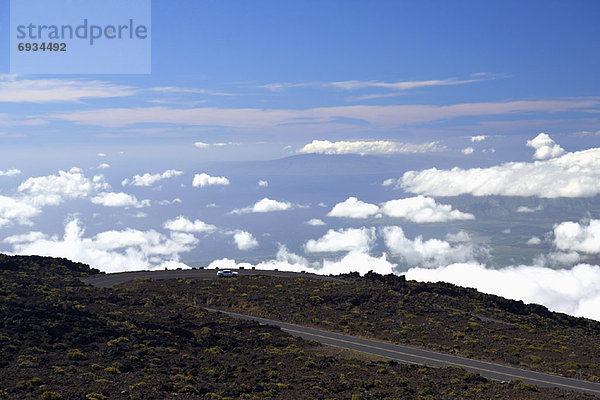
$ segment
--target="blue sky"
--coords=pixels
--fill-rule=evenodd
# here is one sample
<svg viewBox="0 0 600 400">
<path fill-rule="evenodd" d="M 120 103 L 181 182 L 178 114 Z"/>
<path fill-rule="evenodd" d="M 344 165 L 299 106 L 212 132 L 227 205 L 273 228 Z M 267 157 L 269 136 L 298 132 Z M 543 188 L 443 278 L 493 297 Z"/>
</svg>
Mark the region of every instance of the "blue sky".
<svg viewBox="0 0 600 400">
<path fill-rule="evenodd" d="M 600 200 L 600 40 L 598 1 L 457 2 L 439 1 L 177 1 L 152 1 L 152 74 L 31 75 L 10 73 L 8 1 L 0 9 L 0 251 L 69 257 L 109 271 L 189 265 L 233 266 L 247 261 L 262 267 L 336 273 L 351 270 L 403 273 L 420 280 L 445 280 L 514 298 L 543 303 L 556 310 L 598 318 L 599 291 L 588 284 L 590 274 L 600 281 Z M 547 276 L 543 281 L 519 288 L 489 285 L 501 276 L 511 280 L 514 274 Z M 562 293 L 561 280 L 572 279 L 571 293 Z"/>
<path fill-rule="evenodd" d="M 597 75 L 600 65 L 599 27 L 595 20 L 600 7 L 595 1 L 566 2 L 536 1 L 492 4 L 477 2 L 362 2 L 308 1 L 304 2 L 182 1 L 175 8 L 167 2 L 153 1 L 152 6 L 152 75 L 114 75 L 72 76 L 83 81 L 98 80 L 115 87 L 116 94 L 105 88 L 101 96 L 35 103 L 35 115 L 41 115 L 46 124 L 26 131 L 40 133 L 44 140 L 66 144 L 95 142 L 101 144 L 139 142 L 133 135 L 124 134 L 118 139 L 99 136 L 104 133 L 115 134 L 114 130 L 87 123 L 83 132 L 77 124 L 47 118 L 63 111 L 162 106 L 178 109 L 214 107 L 219 109 L 306 110 L 321 107 L 420 105 L 437 106 L 489 103 L 524 101 L 596 101 L 600 83 Z M 553 107 L 540 105 L 530 112 L 520 114 L 518 106 L 495 115 L 454 114 L 438 121 L 432 116 L 415 121 L 399 119 L 383 126 L 376 120 L 351 119 L 352 111 L 327 114 L 343 124 L 321 130 L 322 137 L 404 138 L 411 142 L 483 133 L 531 135 L 532 130 L 545 130 L 555 135 L 599 130 L 595 104 L 589 107 Z M 267 121 L 249 134 L 238 126 L 222 127 L 209 125 L 198 131 L 192 123 L 170 124 L 179 133 L 143 134 L 142 142 L 182 142 L 187 139 L 214 140 L 301 142 L 311 138 L 311 133 L 268 124 L 290 124 L 276 119 Z M 159 118 L 143 118 L 137 123 L 117 127 L 142 129 L 167 124 Z M 17 103 L 2 102 L 3 109 L 22 116 L 32 116 L 32 110 Z M 407 89 L 376 86 L 382 84 L 438 81 Z M 154 92 L 148 88 L 185 88 L 189 93 L 172 91 Z M 0 71 L 8 72 L 7 50 L 0 60 Z M 2 26 L 7 27 L 8 12 L 6 1 L 1 14 Z M 8 48 L 7 35 L 3 35 L 0 48 Z M 8 142 L 27 145 L 28 138 Z M 60 129 L 61 135 L 41 134 Z M 355 81 L 355 86 L 338 84 Z M 13 126 L 12 131 L 24 130 Z"/>
</svg>

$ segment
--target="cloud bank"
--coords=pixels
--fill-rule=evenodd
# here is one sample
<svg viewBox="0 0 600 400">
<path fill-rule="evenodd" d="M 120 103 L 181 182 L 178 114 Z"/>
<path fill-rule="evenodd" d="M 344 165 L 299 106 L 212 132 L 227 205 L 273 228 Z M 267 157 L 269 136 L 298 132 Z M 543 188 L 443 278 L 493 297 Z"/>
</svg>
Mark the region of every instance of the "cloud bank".
<svg viewBox="0 0 600 400">
<path fill-rule="evenodd" d="M 179 253 L 191 251 L 199 241 L 192 235 L 187 233 L 173 232 L 167 236 L 153 230 L 143 231 L 129 228 L 121 231 L 114 230 L 102 232 L 92 237 L 84 237 L 84 229 L 76 218 L 66 223 L 64 237 L 49 236 L 39 232 L 31 232 L 25 235 L 10 236 L 2 242 L 12 244 L 14 253 L 19 254 L 34 254 L 55 257 L 65 257 L 78 262 L 82 262 L 106 272 L 115 272 L 139 270 L 187 267 L 179 261 Z"/>
<path fill-rule="evenodd" d="M 359 200 L 355 197 L 350 197 L 343 202 L 336 204 L 327 215 L 331 217 L 362 219 L 372 217 L 378 217 L 382 214 L 394 218 L 402 218 L 417 223 L 426 223 L 443 222 L 455 220 L 471 220 L 475 218 L 472 214 L 462 212 L 457 210 L 453 210 L 451 206 L 437 203 L 433 198 L 421 196 L 392 200 L 382 203 L 381 207 L 374 204 L 366 203 Z"/>
<path fill-rule="evenodd" d="M 461 286 L 474 288 L 482 292 L 531 303 L 542 304 L 552 310 L 566 313 L 575 316 L 580 316 L 600 320 L 600 267 L 584 264 L 580 264 L 568 269 L 553 269 L 537 266 L 515 266 L 498 269 L 491 269 L 476 263 L 458 263 L 434 269 L 414 268 L 409 270 L 406 274 L 407 279 L 430 282 L 448 282 Z"/>
<path fill-rule="evenodd" d="M 379 141 L 345 141 L 331 142 L 327 140 L 313 140 L 312 143 L 306 145 L 297 152 L 302 153 L 308 153 L 327 154 L 331 155 L 336 154 L 387 154 L 410 153 L 418 153 L 440 151 L 446 148 L 439 146 L 439 142 L 431 142 L 423 144 L 407 144 L 389 141 L 377 140 Z"/>
<path fill-rule="evenodd" d="M 593 148 L 587 150 L 563 154 L 546 160 L 531 162 L 510 162 L 488 168 L 482 168 L 462 169 L 457 167 L 450 170 L 440 170 L 433 168 L 420 171 L 407 171 L 398 182 L 400 187 L 410 192 L 433 196 L 457 196 L 463 194 L 470 194 L 476 196 L 498 195 L 509 196 L 534 196 L 546 198 L 569 197 L 590 197 L 600 194 L 600 148 Z M 536 141 L 537 150 L 551 148 Z M 538 156 L 547 156 L 547 151 L 543 150 Z M 550 154 L 559 153 L 555 150 L 548 150 Z"/>
</svg>

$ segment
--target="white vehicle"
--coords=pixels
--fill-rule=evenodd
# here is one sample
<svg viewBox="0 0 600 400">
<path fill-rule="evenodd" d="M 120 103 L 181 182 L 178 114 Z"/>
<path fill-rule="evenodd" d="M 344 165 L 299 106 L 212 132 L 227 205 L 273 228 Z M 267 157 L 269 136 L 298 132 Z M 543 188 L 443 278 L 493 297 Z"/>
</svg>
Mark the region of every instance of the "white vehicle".
<svg viewBox="0 0 600 400">
<path fill-rule="evenodd" d="M 217 276 L 220 277 L 237 277 L 238 275 L 238 273 L 234 271 L 228 270 L 221 270 L 217 272 Z"/>
</svg>

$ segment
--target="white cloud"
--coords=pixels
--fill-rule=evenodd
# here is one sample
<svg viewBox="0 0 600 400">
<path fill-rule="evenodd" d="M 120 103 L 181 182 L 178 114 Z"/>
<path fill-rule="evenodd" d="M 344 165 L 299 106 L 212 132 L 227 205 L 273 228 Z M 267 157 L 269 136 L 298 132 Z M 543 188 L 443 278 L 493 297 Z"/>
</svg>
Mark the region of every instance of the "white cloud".
<svg viewBox="0 0 600 400">
<path fill-rule="evenodd" d="M 363 202 L 354 197 L 350 197 L 343 202 L 336 204 L 326 216 L 335 217 L 358 218 L 381 217 L 381 213 L 394 218 L 404 218 L 413 222 L 421 223 L 444 222 L 454 220 L 469 220 L 474 219 L 474 215 L 451 209 L 451 205 L 438 204 L 433 198 L 421 196 L 392 200 L 382 203 L 380 207 L 376 205 Z"/>
<path fill-rule="evenodd" d="M 387 187 L 385 186 L 390 186 L 394 185 L 397 181 L 396 179 L 390 178 L 383 181 L 382 186 Z"/>
<path fill-rule="evenodd" d="M 0 102 L 23 103 L 73 102 L 77 102 L 83 99 L 100 98 L 108 98 L 130 96 L 135 93 L 133 88 L 99 81 L 90 81 L 66 79 L 24 79 L 14 75 L 0 75 Z"/>
<path fill-rule="evenodd" d="M 84 237 L 84 230 L 76 218 L 66 223 L 64 236 L 60 238 L 56 236 L 50 237 L 39 232 L 32 232 L 26 235 L 10 236 L 3 241 L 12 245 L 14 253 L 21 254 L 35 254 L 45 256 L 69 258 L 74 261 L 86 263 L 105 272 L 115 272 L 135 270 L 156 269 L 181 267 L 186 265 L 179 262 L 179 254 L 193 249 L 199 241 L 192 234 L 172 232 L 170 236 L 166 236 L 153 230 L 143 231 L 132 229 L 106 231 L 89 238 Z"/>
<path fill-rule="evenodd" d="M 164 228 L 169 230 L 176 231 L 186 232 L 190 233 L 211 232 L 217 230 L 216 226 L 208 224 L 202 221 L 198 220 L 193 221 L 193 222 L 182 216 L 180 216 L 174 219 L 166 221 L 163 225 Z"/>
<path fill-rule="evenodd" d="M 225 186 L 230 184 L 230 181 L 225 177 L 221 177 L 211 176 L 205 173 L 195 174 L 193 179 L 192 186 L 197 187 L 201 187 L 217 185 L 223 185 Z"/>
<path fill-rule="evenodd" d="M 538 245 L 542 243 L 542 241 L 539 237 L 533 236 L 526 242 L 526 244 L 531 245 Z"/>
<path fill-rule="evenodd" d="M 0 170 L 0 176 L 14 176 L 20 174 L 21 174 L 21 172 L 20 170 L 15 168 L 11 168 L 11 169 L 4 171 Z"/>
<path fill-rule="evenodd" d="M 195 142 L 194 145 L 195 147 L 204 149 L 213 146 L 211 147 L 216 147 L 235 146 L 240 145 L 240 143 L 232 142 L 220 142 L 209 144 L 211 143 L 199 142 Z"/>
<path fill-rule="evenodd" d="M 403 218 L 418 223 L 444 222 L 454 220 L 471 220 L 475 218 L 472 214 L 462 212 L 458 210 L 453 210 L 451 206 L 437 203 L 433 198 L 421 196 L 418 196 L 409 198 L 393 200 L 383 203 L 381 210 L 384 214 L 390 217 Z"/>
<path fill-rule="evenodd" d="M 468 116 L 499 115 L 513 115 L 519 113 L 541 112 L 588 111 L 598 106 L 598 101 L 593 99 L 568 99 L 564 100 L 544 100 L 455 104 L 447 105 L 377 105 L 373 106 L 361 105 L 325 107 L 306 109 L 266 109 L 248 108 L 228 109 L 207 107 L 203 108 L 173 108 L 161 107 L 111 108 L 75 111 L 56 114 L 49 117 L 77 123 L 115 128 L 138 124 L 174 124 L 198 126 L 219 126 L 263 131 L 275 127 L 280 132 L 284 127 L 291 128 L 299 122 L 341 127 L 356 126 L 338 123 L 341 118 L 365 121 L 369 126 L 369 130 L 378 129 L 385 129 Z"/>
<path fill-rule="evenodd" d="M 594 131 L 596 132 L 591 131 L 587 131 L 583 130 L 585 131 L 580 131 L 575 133 L 575 135 L 596 135 L 600 136 L 600 130 Z"/>
<path fill-rule="evenodd" d="M 407 144 L 389 141 L 377 140 L 379 141 L 345 141 L 331 142 L 327 140 L 314 140 L 309 144 L 305 145 L 298 153 L 340 154 L 385 154 L 408 153 L 416 153 L 440 151 L 446 148 L 439 146 L 439 142 L 430 142 L 422 144 Z"/>
<path fill-rule="evenodd" d="M 413 240 L 407 239 L 401 227 L 395 226 L 390 227 L 385 227 L 381 230 L 386 245 L 394 255 L 401 257 L 404 263 L 410 266 L 420 266 L 435 267 L 449 264 L 449 263 L 470 261 L 475 258 L 475 250 L 469 242 L 452 245 L 451 243 L 437 239 L 423 240 L 422 236 L 418 236 Z M 453 239 L 460 239 L 456 237 Z"/>
<path fill-rule="evenodd" d="M 110 165 L 106 163 L 102 163 L 95 168 L 100 169 L 105 169 L 110 168 Z"/>
<path fill-rule="evenodd" d="M 268 187 L 268 181 L 264 180 L 259 180 L 258 185 L 260 187 Z"/>
<path fill-rule="evenodd" d="M 239 250 L 249 250 L 258 246 L 258 242 L 250 232 L 239 230 L 234 232 L 233 238 Z"/>
<path fill-rule="evenodd" d="M 339 260 L 323 260 L 323 267 L 317 271 L 317 273 L 326 275 L 333 274 L 335 275 L 350 272 L 357 272 L 363 275 L 371 271 L 384 275 L 391 274 L 395 265 L 389 262 L 385 254 L 380 257 L 374 257 L 366 252 L 358 250 L 351 251 Z"/>
<path fill-rule="evenodd" d="M 568 269 L 554 269 L 538 266 L 514 266 L 498 269 L 491 269 L 476 263 L 458 263 L 434 269 L 414 268 L 409 270 L 406 274 L 407 279 L 431 282 L 443 281 L 466 287 L 472 287 L 482 292 L 531 303 L 542 304 L 554 311 L 600 320 L 600 267 L 584 264 L 580 264 Z"/>
<path fill-rule="evenodd" d="M 306 222 L 306 223 L 311 226 L 322 226 L 326 225 L 325 222 L 320 219 L 312 219 Z"/>
<path fill-rule="evenodd" d="M 474 151 L 475 150 L 471 147 L 468 147 L 463 149 L 462 148 L 461 152 L 466 155 L 469 155 L 473 153 Z"/>
<path fill-rule="evenodd" d="M 102 205 L 108 207 L 131 207 L 140 208 L 150 206 L 150 200 L 144 200 L 138 201 L 134 195 L 130 195 L 122 192 L 117 193 L 113 192 L 103 192 L 92 198 L 90 200 L 92 203 Z"/>
<path fill-rule="evenodd" d="M 398 91 L 403 91 L 417 88 L 437 86 L 448 86 L 459 85 L 476 82 L 483 80 L 485 78 L 476 78 L 465 80 L 461 80 L 454 78 L 447 78 L 449 79 L 433 80 L 409 81 L 387 82 L 377 81 L 373 80 L 369 81 L 362 81 L 356 80 L 332 82 L 327 84 L 328 85 L 336 88 L 348 90 L 354 90 L 368 88 L 380 88 Z"/>
<path fill-rule="evenodd" d="M 550 136 L 544 133 L 540 133 L 533 139 L 527 141 L 527 146 L 531 147 L 535 149 L 534 158 L 539 160 L 543 160 L 557 157 L 565 153 L 565 150 L 551 139 Z"/>
<path fill-rule="evenodd" d="M 593 254 L 600 253 L 600 220 L 594 219 L 587 221 L 583 221 L 579 223 L 575 222 L 563 222 L 554 227 L 554 244 L 559 250 L 578 251 Z"/>
<path fill-rule="evenodd" d="M 463 194 L 471 194 L 475 196 L 500 195 L 509 196 L 535 196 L 548 198 L 567 197 L 590 197 L 600 194 L 600 147 L 571 153 L 566 153 L 561 156 L 542 161 L 530 162 L 510 162 L 487 168 L 462 169 L 457 167 L 450 170 L 440 170 L 433 168 L 421 171 L 408 171 L 401 178 L 400 186 L 410 192 L 435 196 L 455 196 Z"/>
<path fill-rule="evenodd" d="M 240 143 L 232 142 L 218 142 L 213 144 L 212 145 L 212 146 L 219 147 L 231 146 L 235 146 L 240 145 Z"/>
<path fill-rule="evenodd" d="M 333 252 L 359 250 L 364 251 L 368 250 L 375 239 L 375 228 L 362 228 L 358 229 L 350 228 L 336 231 L 331 229 L 323 236 L 316 240 L 310 239 L 304 246 L 305 251 L 310 253 L 319 252 Z"/>
<path fill-rule="evenodd" d="M 355 197 L 350 197 L 343 202 L 336 204 L 332 209 L 327 215 L 331 217 L 362 218 L 367 218 L 375 215 L 379 213 L 379 207 L 376 205 L 363 202 L 359 200 Z"/>
<path fill-rule="evenodd" d="M 21 224 L 28 225 L 32 224 L 29 219 L 39 214 L 41 210 L 25 201 L 0 195 L 0 227 L 2 226 L 9 225 L 12 221 L 16 221 Z"/>
<path fill-rule="evenodd" d="M 531 213 L 543 210 L 543 206 L 541 205 L 539 205 L 534 208 L 532 208 L 525 206 L 519 206 L 516 211 L 520 213 Z"/>
<path fill-rule="evenodd" d="M 72 199 L 81 198 L 85 198 L 99 190 L 107 189 L 110 186 L 104 181 L 104 177 L 100 175 L 94 176 L 91 180 L 84 176 L 80 168 L 73 167 L 68 171 L 59 171 L 58 175 L 51 175 L 39 177 L 33 177 L 29 178 L 19 185 L 17 191 L 27 197 L 32 204 L 41 206 L 46 205 L 57 205 L 63 202 L 64 198 Z"/>
<path fill-rule="evenodd" d="M 268 198 L 264 198 L 251 206 L 232 210 L 230 214 L 260 213 L 289 210 L 294 206 L 289 202 L 285 202 L 274 200 Z"/>
<path fill-rule="evenodd" d="M 470 139 L 471 142 L 480 142 L 486 139 L 488 137 L 484 135 L 478 135 L 476 136 L 471 136 Z"/>
<path fill-rule="evenodd" d="M 104 157 L 108 156 L 104 153 L 100 153 L 102 152 L 96 154 L 98 155 L 96 156 L 100 157 Z"/>
<path fill-rule="evenodd" d="M 472 239 L 470 235 L 466 232 L 464 231 L 460 231 L 454 234 L 450 233 L 449 232 L 446 236 L 446 240 L 449 242 L 454 243 L 461 243 L 470 242 Z"/>
<path fill-rule="evenodd" d="M 182 200 L 178 198 L 174 198 L 173 200 L 162 200 L 155 202 L 160 205 L 165 205 L 178 204 L 182 203 Z"/>
<path fill-rule="evenodd" d="M 541 266 L 514 266 L 497 269 L 488 268 L 484 265 L 473 262 L 455 263 L 435 268 L 410 268 L 405 275 L 407 279 L 430 282 L 447 282 L 466 287 L 472 287 L 482 292 L 531 303 L 542 304 L 554 311 L 600 320 L 600 310 L 597 306 L 600 302 L 600 266 L 581 264 L 568 269 L 553 269 Z M 370 255 L 364 251 L 351 251 L 338 260 L 324 260 L 320 263 L 308 263 L 306 259 L 291 253 L 281 246 L 276 259 L 255 264 L 245 263 L 236 264 L 234 260 L 225 259 L 213 261 L 208 268 L 249 268 L 254 266 L 258 269 L 273 270 L 304 271 L 327 275 L 344 273 L 355 271 L 364 274 L 371 270 L 380 274 L 388 274 L 394 272 L 398 266 L 388 261 L 385 254 L 378 258 Z"/>
<path fill-rule="evenodd" d="M 568 252 L 562 252 L 550 252 L 546 254 L 541 254 L 534 258 L 533 263 L 534 265 L 543 266 L 551 268 L 555 268 L 568 266 L 572 266 L 577 263 L 581 262 L 581 257 L 578 253 L 574 251 Z"/>
<path fill-rule="evenodd" d="M 162 173 L 153 174 L 147 173 L 142 175 L 136 174 L 132 179 L 126 179 L 121 182 L 122 186 L 130 185 L 135 186 L 145 186 L 145 187 L 153 185 L 155 183 L 165 179 L 169 179 L 183 174 L 183 172 L 181 171 L 170 169 L 172 170 L 167 170 Z"/>
<path fill-rule="evenodd" d="M 280 270 L 300 272 L 305 271 L 311 273 L 326 275 L 332 274 L 336 275 L 349 272 L 358 272 L 363 275 L 370 271 L 386 275 L 392 273 L 394 265 L 387 260 L 385 254 L 380 257 L 374 257 L 364 252 L 358 251 L 351 251 L 338 260 L 323 260 L 322 263 L 310 263 L 302 257 L 292 253 L 288 252 L 285 246 L 280 246 L 276 259 L 263 262 L 253 265 L 249 263 L 241 263 L 237 264 L 234 260 L 227 259 L 215 260 L 207 268 L 219 268 L 231 269 L 243 267 L 249 269 L 253 266 L 258 269 L 271 270 Z"/>
<path fill-rule="evenodd" d="M 194 142 L 194 146 L 198 148 L 209 148 L 210 146 L 210 144 L 198 141 L 200 142 Z"/>
<path fill-rule="evenodd" d="M 25 234 L 9 236 L 3 240 L 4 243 L 15 244 L 31 242 L 35 242 L 44 239 L 48 236 L 41 232 L 30 232 Z"/>
</svg>

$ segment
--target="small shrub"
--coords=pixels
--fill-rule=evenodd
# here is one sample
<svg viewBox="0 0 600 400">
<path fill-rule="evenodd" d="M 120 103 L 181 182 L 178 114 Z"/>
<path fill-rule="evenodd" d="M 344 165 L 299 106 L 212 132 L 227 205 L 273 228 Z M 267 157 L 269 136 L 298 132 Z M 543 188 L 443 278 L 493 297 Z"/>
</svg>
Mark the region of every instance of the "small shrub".
<svg viewBox="0 0 600 400">
<path fill-rule="evenodd" d="M 79 349 L 70 349 L 67 354 L 67 358 L 70 360 L 83 360 L 87 359 L 87 356 Z"/>
<path fill-rule="evenodd" d="M 214 346 L 214 347 L 209 348 L 205 350 L 207 352 L 211 354 L 220 354 L 224 352 L 224 351 L 222 348 L 218 346 Z"/>
<path fill-rule="evenodd" d="M 57 392 L 45 391 L 41 396 L 41 400 L 62 400 L 63 398 L 63 396 L 61 394 Z"/>
<path fill-rule="evenodd" d="M 85 398 L 88 400 L 103 400 L 107 399 L 107 397 L 101 394 L 97 393 L 90 393 L 85 396 Z"/>
</svg>

